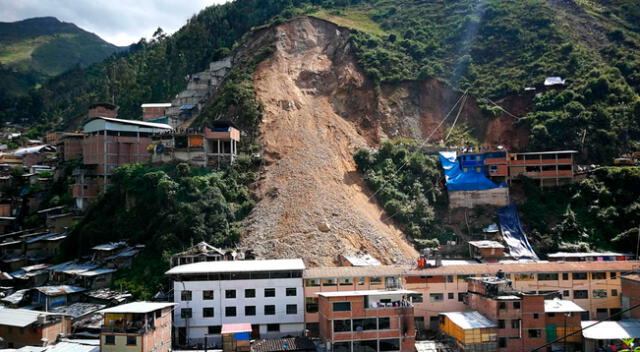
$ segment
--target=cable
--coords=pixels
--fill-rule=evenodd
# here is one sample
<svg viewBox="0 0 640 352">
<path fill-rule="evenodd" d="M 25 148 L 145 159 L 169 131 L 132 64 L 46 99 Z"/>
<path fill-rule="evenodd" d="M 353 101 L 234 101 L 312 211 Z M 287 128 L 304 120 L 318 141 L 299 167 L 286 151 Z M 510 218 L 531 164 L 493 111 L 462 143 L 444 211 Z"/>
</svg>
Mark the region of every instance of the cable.
<svg viewBox="0 0 640 352">
<path fill-rule="evenodd" d="M 543 348 L 564 340 L 569 337 L 580 333 L 585 330 L 593 327 L 601 323 L 606 321 L 610 321 L 611 319 L 620 315 L 627 312 L 640 307 L 640 304 L 637 304 L 627 309 L 611 315 L 606 319 L 599 320 L 595 323 L 583 328 L 581 328 L 575 331 L 565 335 L 553 341 L 549 342 L 534 349 L 530 351 L 533 352 L 538 351 Z"/>
<path fill-rule="evenodd" d="M 490 99 L 488 98 L 484 98 L 486 99 L 490 102 L 496 106 L 501 110 L 510 116 L 517 119 L 520 119 L 520 117 L 514 115 Z"/>
<path fill-rule="evenodd" d="M 466 92 L 465 91 L 464 97 L 461 104 L 460 105 L 458 112 L 451 127 L 450 127 L 449 131 L 446 136 L 444 140 L 446 141 L 449 137 L 453 131 L 460 115 L 462 111 L 462 109 L 466 103 L 467 98 L 468 96 Z"/>
</svg>

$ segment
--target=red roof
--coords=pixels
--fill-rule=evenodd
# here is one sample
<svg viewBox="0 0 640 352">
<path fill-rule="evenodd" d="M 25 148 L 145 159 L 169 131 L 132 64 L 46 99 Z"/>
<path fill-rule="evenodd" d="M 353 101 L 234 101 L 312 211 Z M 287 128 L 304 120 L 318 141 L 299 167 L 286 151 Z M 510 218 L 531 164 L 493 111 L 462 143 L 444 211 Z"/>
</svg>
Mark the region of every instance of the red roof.
<svg viewBox="0 0 640 352">
<path fill-rule="evenodd" d="M 224 334 L 232 333 L 247 332 L 251 332 L 252 330 L 251 324 L 247 323 L 241 323 L 237 324 L 226 324 L 222 325 L 222 328 L 221 333 Z"/>
</svg>

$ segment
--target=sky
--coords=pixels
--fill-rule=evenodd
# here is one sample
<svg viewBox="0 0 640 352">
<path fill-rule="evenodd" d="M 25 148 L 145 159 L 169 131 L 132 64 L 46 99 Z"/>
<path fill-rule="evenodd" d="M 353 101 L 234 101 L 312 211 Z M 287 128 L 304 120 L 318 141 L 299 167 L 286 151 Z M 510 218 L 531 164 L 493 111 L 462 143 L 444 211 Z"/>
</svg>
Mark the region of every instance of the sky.
<svg viewBox="0 0 640 352">
<path fill-rule="evenodd" d="M 138 41 L 141 37 L 150 38 L 159 26 L 167 33 L 171 34 L 183 26 L 188 18 L 210 5 L 223 3 L 228 0 L 0 0 L 0 22 L 11 22 L 34 17 L 53 16 L 64 22 L 72 22 L 83 29 L 96 34 L 108 42 L 120 46 L 125 46 Z"/>
</svg>

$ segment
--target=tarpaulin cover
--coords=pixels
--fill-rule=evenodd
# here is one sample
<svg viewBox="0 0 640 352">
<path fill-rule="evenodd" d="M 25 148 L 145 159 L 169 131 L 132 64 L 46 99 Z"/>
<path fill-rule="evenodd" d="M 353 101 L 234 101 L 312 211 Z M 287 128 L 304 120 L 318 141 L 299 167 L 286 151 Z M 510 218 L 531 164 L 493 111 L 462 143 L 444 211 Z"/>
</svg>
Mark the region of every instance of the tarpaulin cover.
<svg viewBox="0 0 640 352">
<path fill-rule="evenodd" d="M 498 209 L 497 213 L 499 220 L 500 229 L 505 243 L 509 246 L 511 256 L 515 259 L 531 259 L 535 260 L 539 259 L 529 242 L 525 233 L 521 225 L 516 206 L 512 204 L 511 205 Z"/>
<path fill-rule="evenodd" d="M 455 152 L 439 152 L 440 160 L 445 174 L 446 186 L 449 191 L 472 191 L 485 190 L 508 186 L 504 183 L 499 185 L 488 179 L 484 173 L 472 171 L 473 172 L 464 172 L 460 167 L 456 159 L 457 153 Z"/>
</svg>

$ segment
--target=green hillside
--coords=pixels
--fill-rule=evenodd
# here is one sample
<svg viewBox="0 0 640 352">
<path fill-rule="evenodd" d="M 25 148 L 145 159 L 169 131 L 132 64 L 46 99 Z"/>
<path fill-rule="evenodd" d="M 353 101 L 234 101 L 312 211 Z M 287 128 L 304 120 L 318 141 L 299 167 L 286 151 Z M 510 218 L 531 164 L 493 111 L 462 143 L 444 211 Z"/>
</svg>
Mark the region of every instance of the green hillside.
<svg viewBox="0 0 640 352">
<path fill-rule="evenodd" d="M 86 67 L 102 60 L 121 49 L 106 42 L 94 34 L 85 31 L 70 23 L 64 23 L 52 17 L 43 17 L 8 23 L 0 22 L 0 75 L 7 77 L 7 81 L 3 80 L 1 88 L 11 95 L 23 95 L 34 86 L 75 67 Z"/>
</svg>

